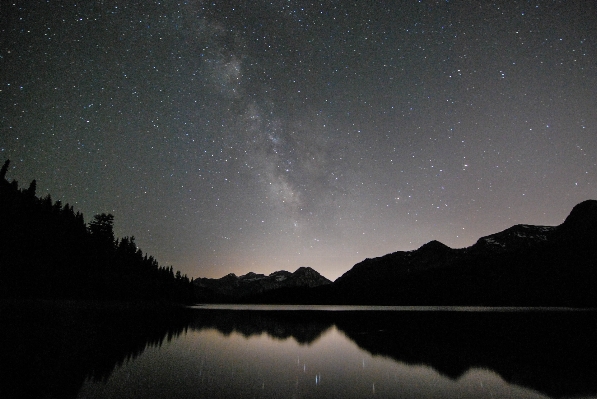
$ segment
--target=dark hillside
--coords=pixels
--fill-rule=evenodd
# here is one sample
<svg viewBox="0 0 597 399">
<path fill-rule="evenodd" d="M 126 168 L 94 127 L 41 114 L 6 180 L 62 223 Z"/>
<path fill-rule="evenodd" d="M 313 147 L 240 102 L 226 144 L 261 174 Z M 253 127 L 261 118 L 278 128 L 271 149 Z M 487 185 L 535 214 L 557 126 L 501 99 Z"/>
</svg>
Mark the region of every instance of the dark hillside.
<svg viewBox="0 0 597 399">
<path fill-rule="evenodd" d="M 0 297 L 28 297 L 74 299 L 125 300 L 142 300 L 188 302 L 193 301 L 193 288 L 189 279 L 178 272 L 174 274 L 172 267 L 160 266 L 154 258 L 143 253 L 136 245 L 133 236 L 115 239 L 113 231 L 113 216 L 109 214 L 96 215 L 87 225 L 82 214 L 74 211 L 73 207 L 58 201 L 54 202 L 49 194 L 42 198 L 36 196 L 36 180 L 32 181 L 27 189 L 19 189 L 17 181 L 8 182 L 6 176 L 10 161 L 6 161 L 0 173 Z"/>
<path fill-rule="evenodd" d="M 269 290 L 252 290 L 235 299 L 247 303 L 387 305 L 422 305 L 512 306 L 597 307 L 597 200 L 587 200 L 575 206 L 564 222 L 558 226 L 515 225 L 503 231 L 481 238 L 469 248 L 453 249 L 437 241 L 432 241 L 413 251 L 400 251 L 360 262 L 330 285 L 324 285 L 313 288 L 309 285 L 298 286 L 286 285 L 271 286 Z M 239 289 L 230 286 L 232 276 L 218 280 L 232 292 Z"/>
<path fill-rule="evenodd" d="M 588 200 L 574 207 L 569 217 L 560 225 L 555 227 L 543 226 L 517 225 L 503 231 L 480 239 L 470 248 L 452 249 L 438 242 L 431 242 L 414 251 L 398 252 L 373 259 L 368 259 L 358 264 L 334 282 L 335 301 L 340 303 L 363 304 L 430 305 L 487 305 L 510 306 L 569 306 L 592 307 L 597 306 L 597 200 Z"/>
</svg>

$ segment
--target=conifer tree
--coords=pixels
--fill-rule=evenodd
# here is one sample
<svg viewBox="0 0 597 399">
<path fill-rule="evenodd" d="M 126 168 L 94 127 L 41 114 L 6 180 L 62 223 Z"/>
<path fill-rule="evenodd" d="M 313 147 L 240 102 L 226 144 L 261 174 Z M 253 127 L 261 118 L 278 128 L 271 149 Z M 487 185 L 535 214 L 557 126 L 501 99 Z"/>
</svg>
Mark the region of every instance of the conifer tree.
<svg viewBox="0 0 597 399">
<path fill-rule="evenodd" d="M 25 192 L 28 196 L 33 197 L 35 196 L 36 192 L 36 179 L 32 180 L 28 188 Z"/>
<path fill-rule="evenodd" d="M 111 214 L 102 213 L 102 214 L 95 215 L 93 220 L 89 224 L 89 230 L 92 236 L 96 238 L 100 241 L 112 245 L 114 244 L 114 239 L 113 224 L 114 216 Z"/>
<path fill-rule="evenodd" d="M 4 164 L 0 170 L 0 181 L 5 179 L 6 174 L 10 163 L 10 160 L 7 159 Z"/>
</svg>

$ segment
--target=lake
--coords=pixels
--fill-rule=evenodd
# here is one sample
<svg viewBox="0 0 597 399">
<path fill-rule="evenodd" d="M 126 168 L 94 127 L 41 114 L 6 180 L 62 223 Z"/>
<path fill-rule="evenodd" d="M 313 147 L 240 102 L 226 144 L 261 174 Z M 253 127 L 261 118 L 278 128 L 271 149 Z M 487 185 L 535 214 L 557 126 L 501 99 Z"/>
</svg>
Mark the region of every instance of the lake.
<svg viewBox="0 0 597 399">
<path fill-rule="evenodd" d="M 51 311 L 40 307 L 24 312 L 3 312 L 2 321 L 11 321 L 10 327 L 3 327 L 3 361 L 12 370 L 2 378 L 0 397 L 143 398 L 422 398 L 502 398 L 597 397 L 597 312 L 560 309 L 407 308 L 265 306 L 202 306 L 184 310 L 116 309 L 52 304 Z"/>
</svg>

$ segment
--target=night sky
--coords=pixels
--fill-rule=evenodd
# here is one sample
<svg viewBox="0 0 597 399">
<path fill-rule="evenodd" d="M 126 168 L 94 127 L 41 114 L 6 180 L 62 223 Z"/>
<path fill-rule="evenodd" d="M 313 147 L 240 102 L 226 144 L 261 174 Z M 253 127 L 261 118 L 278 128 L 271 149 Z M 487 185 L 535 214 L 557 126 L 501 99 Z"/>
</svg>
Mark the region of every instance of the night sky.
<svg viewBox="0 0 597 399">
<path fill-rule="evenodd" d="M 25 188 L 36 178 L 38 194 L 73 205 L 89 221 L 96 213 L 113 213 L 117 237 L 134 235 L 139 248 L 190 277 L 221 277 L 229 273 L 292 271 L 307 265 L 334 280 L 361 260 L 400 250 L 413 250 L 434 238 L 454 248 L 472 245 L 478 238 L 520 223 L 554 225 L 561 223 L 575 204 L 597 196 L 597 4 L 593 1 L 336 1 L 314 2 L 289 0 L 263 1 L 12 1 L 0 5 L 0 161 L 12 160 L 8 176 Z"/>
</svg>

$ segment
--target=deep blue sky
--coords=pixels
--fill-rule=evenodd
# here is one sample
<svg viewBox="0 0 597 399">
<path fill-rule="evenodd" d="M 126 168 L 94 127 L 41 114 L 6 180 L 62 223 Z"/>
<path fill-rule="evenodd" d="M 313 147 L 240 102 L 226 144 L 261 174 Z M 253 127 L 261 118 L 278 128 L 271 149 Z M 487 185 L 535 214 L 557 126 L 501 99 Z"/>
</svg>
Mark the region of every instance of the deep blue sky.
<svg viewBox="0 0 597 399">
<path fill-rule="evenodd" d="M 192 277 L 220 277 L 229 273 L 270 272 L 310 266 L 333 280 L 363 259 L 416 248 L 434 238 L 452 247 L 470 246 L 480 237 L 519 223 L 554 225 L 561 223 L 576 202 L 597 197 L 597 7 L 593 1 L 459 1 L 315 2 L 293 1 L 88 1 L 21 1 L 1 4 L 0 59 L 0 157 L 13 161 L 8 176 L 25 185 L 37 178 L 38 195 L 49 193 L 83 213 L 88 221 L 98 212 L 114 213 L 116 236 L 134 236 L 142 250 Z"/>
</svg>

